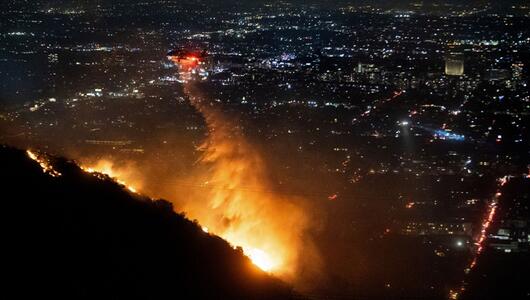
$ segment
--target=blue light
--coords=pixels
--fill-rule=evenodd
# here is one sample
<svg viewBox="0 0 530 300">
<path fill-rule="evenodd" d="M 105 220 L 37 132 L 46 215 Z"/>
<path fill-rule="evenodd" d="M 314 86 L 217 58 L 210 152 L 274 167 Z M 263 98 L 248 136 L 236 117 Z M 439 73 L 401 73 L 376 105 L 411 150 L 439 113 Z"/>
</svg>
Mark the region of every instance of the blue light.
<svg viewBox="0 0 530 300">
<path fill-rule="evenodd" d="M 453 133 L 443 130 L 436 130 L 435 132 L 435 136 L 438 136 L 439 138 L 458 141 L 464 141 L 466 136 Z"/>
</svg>

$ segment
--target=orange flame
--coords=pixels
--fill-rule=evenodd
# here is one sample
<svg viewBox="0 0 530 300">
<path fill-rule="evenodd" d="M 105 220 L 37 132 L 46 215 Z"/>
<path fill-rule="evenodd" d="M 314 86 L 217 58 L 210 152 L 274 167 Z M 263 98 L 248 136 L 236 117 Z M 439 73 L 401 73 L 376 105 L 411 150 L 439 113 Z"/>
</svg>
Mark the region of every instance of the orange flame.
<svg viewBox="0 0 530 300">
<path fill-rule="evenodd" d="M 230 121 L 228 121 L 220 111 L 201 98 L 191 82 L 184 86 L 191 102 L 204 116 L 209 129 L 208 138 L 200 148 L 204 153 L 199 163 L 208 168 L 205 174 L 200 174 L 200 182 L 205 182 L 204 188 L 192 198 L 200 200 L 187 201 L 184 206 L 185 211 L 206 226 L 210 232 L 217 234 L 235 246 L 240 246 L 253 263 L 263 270 L 288 279 L 294 275 L 304 245 L 303 236 L 308 226 L 308 221 L 304 210 L 296 204 L 296 200 L 274 192 L 268 183 L 265 175 L 264 164 L 259 155 Z M 307 254 L 311 256 L 310 245 L 306 244 Z"/>
<path fill-rule="evenodd" d="M 259 268 L 301 287 L 305 280 L 317 275 L 321 262 L 313 243 L 305 237 L 309 226 L 308 212 L 299 205 L 301 199 L 274 192 L 267 180 L 265 165 L 257 151 L 250 145 L 232 122 L 226 118 L 220 110 L 203 99 L 189 80 L 184 86 L 192 104 L 204 117 L 209 130 L 206 140 L 199 149 L 203 152 L 195 173 L 190 176 L 191 186 L 178 190 L 178 183 L 169 191 L 154 189 L 149 178 L 142 178 L 145 174 L 130 166 L 119 168 L 112 164 L 110 160 L 101 160 L 94 164 L 85 164 L 95 170 L 141 188 L 146 181 L 150 183 L 145 185 L 145 191 L 153 191 L 173 202 L 178 209 L 183 211 L 191 218 L 199 221 L 205 234 L 217 234 L 230 243 L 234 248 L 241 247 L 245 255 Z M 302 277 L 299 267 L 303 264 L 304 270 Z"/>
<path fill-rule="evenodd" d="M 131 168 L 122 168 L 116 167 L 110 160 L 102 159 L 93 164 L 89 167 L 85 166 L 81 166 L 81 169 L 88 173 L 98 173 L 106 175 L 125 187 L 132 193 L 138 193 L 137 184 L 133 185 L 132 186 L 131 182 L 138 182 L 138 180 L 133 180 L 133 172 Z"/>
<path fill-rule="evenodd" d="M 26 153 L 30 159 L 31 159 L 38 163 L 42 169 L 43 172 L 48 174 L 53 177 L 58 177 L 62 175 L 60 172 L 56 171 L 47 158 L 28 149 L 27 151 L 26 149 Z"/>
</svg>

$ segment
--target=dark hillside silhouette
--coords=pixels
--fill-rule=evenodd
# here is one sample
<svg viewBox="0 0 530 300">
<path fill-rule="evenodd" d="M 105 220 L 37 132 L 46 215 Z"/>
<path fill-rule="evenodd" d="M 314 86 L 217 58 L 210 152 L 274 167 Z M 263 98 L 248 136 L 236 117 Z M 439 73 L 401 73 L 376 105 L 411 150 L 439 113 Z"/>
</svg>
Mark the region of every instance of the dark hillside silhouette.
<svg viewBox="0 0 530 300">
<path fill-rule="evenodd" d="M 2 188 L 1 200 L 3 225 L 2 244 L 2 273 L 6 275 L 2 285 L 8 288 L 1 292 L 4 299 L 237 299 L 285 299 L 290 297 L 292 291 L 285 284 L 259 270 L 239 250 L 235 250 L 221 238 L 204 233 L 197 224 L 186 219 L 183 215 L 174 213 L 171 204 L 163 200 L 154 201 L 131 193 L 110 179 L 105 180 L 84 172 L 74 163 L 63 159 L 53 158 L 55 167 L 63 176 L 53 177 L 43 172 L 40 166 L 28 157 L 25 151 L 0 145 L 0 180 Z"/>
</svg>

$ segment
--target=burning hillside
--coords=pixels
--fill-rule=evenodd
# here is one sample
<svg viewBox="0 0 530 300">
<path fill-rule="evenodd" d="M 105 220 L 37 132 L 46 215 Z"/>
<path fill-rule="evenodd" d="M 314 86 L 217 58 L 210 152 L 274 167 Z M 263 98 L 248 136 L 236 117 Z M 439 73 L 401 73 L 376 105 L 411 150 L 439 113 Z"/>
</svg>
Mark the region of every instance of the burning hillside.
<svg viewBox="0 0 530 300">
<path fill-rule="evenodd" d="M 171 297 L 191 299 L 288 299 L 292 296 L 289 288 L 252 265 L 248 259 L 220 238 L 204 233 L 198 225 L 173 212 L 171 204 L 163 200 L 152 201 L 127 190 L 107 176 L 96 172 L 86 173 L 73 163 L 35 151 L 23 151 L 0 146 L 0 161 L 3 167 L 0 175 L 5 195 L 14 195 L 5 197 L 4 206 L 9 213 L 5 220 L 10 225 L 5 239 L 8 261 L 4 267 L 10 275 L 7 281 L 8 288 L 14 288 L 19 298 L 33 298 L 42 297 L 86 299 L 103 298 L 124 299 L 165 299 Z"/>
<path fill-rule="evenodd" d="M 218 235 L 232 244 L 234 248 L 241 247 L 244 253 L 259 267 L 290 282 L 297 282 L 300 278 L 300 266 L 304 266 L 304 276 L 312 276 L 308 270 L 317 270 L 320 264 L 319 257 L 312 243 L 306 236 L 309 228 L 308 212 L 300 205 L 302 199 L 275 192 L 272 188 L 266 175 L 266 168 L 259 154 L 245 138 L 235 125 L 215 106 L 202 95 L 191 80 L 183 85 L 191 103 L 204 117 L 208 130 L 206 138 L 197 150 L 202 153 L 195 169 L 184 181 L 190 183 L 183 189 L 181 184 L 176 183 L 174 188 L 165 194 L 177 208 L 202 224 L 205 231 Z M 117 165 L 107 158 L 90 162 L 85 160 L 85 170 L 102 172 L 121 181 L 125 185 L 137 191 L 153 182 L 152 178 L 148 178 L 134 165 Z"/>
</svg>

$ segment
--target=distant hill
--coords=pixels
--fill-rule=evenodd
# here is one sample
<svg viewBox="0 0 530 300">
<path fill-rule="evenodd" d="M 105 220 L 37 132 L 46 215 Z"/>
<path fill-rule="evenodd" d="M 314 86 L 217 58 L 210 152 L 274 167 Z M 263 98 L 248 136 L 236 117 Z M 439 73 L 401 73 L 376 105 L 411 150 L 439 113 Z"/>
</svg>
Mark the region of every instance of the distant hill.
<svg viewBox="0 0 530 300">
<path fill-rule="evenodd" d="M 50 158 L 61 176 L 53 177 L 43 171 L 39 164 L 28 157 L 25 151 L 0 145 L 0 167 L 2 227 L 2 272 L 5 276 L 2 294 L 11 299 L 289 299 L 292 291 L 283 283 L 256 268 L 240 250 L 235 250 L 221 238 L 204 233 L 197 224 L 174 212 L 170 203 L 163 200 L 156 201 L 132 194 L 110 179 L 85 173 L 74 163 L 64 159 Z"/>
</svg>

